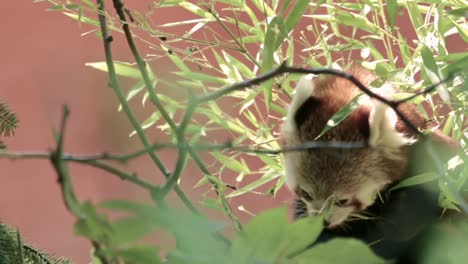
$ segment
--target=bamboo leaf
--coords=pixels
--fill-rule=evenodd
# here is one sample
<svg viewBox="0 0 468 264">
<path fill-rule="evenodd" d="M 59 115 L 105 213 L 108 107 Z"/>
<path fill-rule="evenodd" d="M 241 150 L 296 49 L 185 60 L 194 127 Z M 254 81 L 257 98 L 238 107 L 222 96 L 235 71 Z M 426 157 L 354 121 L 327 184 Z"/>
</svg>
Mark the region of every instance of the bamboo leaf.
<svg viewBox="0 0 468 264">
<path fill-rule="evenodd" d="M 140 71 L 131 64 L 123 62 L 118 62 L 114 61 L 114 65 L 116 72 L 116 74 L 120 76 L 132 78 L 139 79 L 141 78 L 141 74 Z M 106 62 L 91 62 L 89 63 L 85 63 L 85 65 L 101 71 L 108 72 L 108 70 Z"/>
<path fill-rule="evenodd" d="M 396 22 L 397 10 L 398 7 L 397 0 L 388 0 L 387 3 L 387 12 L 388 20 L 391 30 L 392 32 L 393 30 Z"/>
<path fill-rule="evenodd" d="M 315 139 L 316 140 L 323 136 L 324 134 L 334 127 L 338 125 L 357 109 L 358 109 L 360 105 L 359 101 L 363 99 L 366 95 L 365 95 L 361 93 L 353 98 L 349 103 L 344 106 L 327 121 L 326 125 Z"/>
</svg>

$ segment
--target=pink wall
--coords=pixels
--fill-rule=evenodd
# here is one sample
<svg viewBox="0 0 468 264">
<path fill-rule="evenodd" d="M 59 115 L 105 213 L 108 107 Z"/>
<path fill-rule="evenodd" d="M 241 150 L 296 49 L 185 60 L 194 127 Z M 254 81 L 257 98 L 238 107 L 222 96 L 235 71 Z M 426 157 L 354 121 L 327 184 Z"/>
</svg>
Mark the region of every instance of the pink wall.
<svg viewBox="0 0 468 264">
<path fill-rule="evenodd" d="M 48 151 L 54 147 L 52 128 L 58 126 L 63 104 L 67 104 L 71 110 L 65 148 L 67 152 L 79 154 L 90 154 L 104 151 L 122 153 L 137 149 L 140 145 L 136 137 L 128 138 L 131 128 L 125 116 L 117 111 L 117 100 L 107 85 L 107 75 L 84 66 L 85 62 L 104 61 L 102 42 L 93 35 L 79 36 L 90 29 L 85 25 L 81 25 L 58 12 L 47 12 L 48 4 L 29 1 L 8 1 L 2 4 L 4 12 L 2 16 L 4 23 L 2 29 L 3 39 L 0 50 L 0 99 L 6 101 L 19 118 L 20 124 L 14 137 L 4 139 L 12 151 Z M 74 217 L 64 208 L 55 173 L 47 160 L 11 160 L 0 159 L 0 221 L 19 229 L 27 243 L 57 255 L 69 257 L 76 263 L 89 263 L 90 242 L 73 234 Z M 137 188 L 101 171 L 78 165 L 72 165 L 74 183 L 80 199 L 98 201 L 115 198 L 131 198 L 147 200 L 147 195 L 138 192 Z M 137 171 L 142 177 L 162 183 L 163 177 L 147 159 L 142 159 L 125 168 L 129 171 Z M 191 191 L 191 187 L 200 177 L 197 167 L 189 165 L 188 169 L 194 177 L 185 177 L 182 189 L 188 190 L 191 199 L 198 202 L 203 188 Z M 129 52 L 119 36 L 114 34 L 114 58 L 123 60 L 130 59 Z M 249 209 L 255 212 L 262 208 L 276 206 L 278 202 L 266 197 L 255 196 L 255 203 L 250 202 Z M 140 110 L 139 119 L 144 120 L 152 108 L 148 105 L 142 110 L 138 99 L 133 105 Z M 162 156 L 170 168 L 174 164 L 172 152 L 167 152 Z M 248 195 L 233 201 L 233 208 L 245 203 L 250 199 Z M 288 192 L 283 189 L 280 201 L 288 202 Z M 244 221 L 250 217 L 245 213 L 235 210 Z M 153 140 L 162 136 L 153 132 L 148 135 Z"/>
</svg>

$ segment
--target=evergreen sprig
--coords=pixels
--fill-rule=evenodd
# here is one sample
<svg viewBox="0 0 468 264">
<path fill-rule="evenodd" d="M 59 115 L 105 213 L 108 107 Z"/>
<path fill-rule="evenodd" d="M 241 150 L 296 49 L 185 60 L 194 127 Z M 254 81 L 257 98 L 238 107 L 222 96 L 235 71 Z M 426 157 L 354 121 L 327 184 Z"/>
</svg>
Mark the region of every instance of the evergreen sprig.
<svg viewBox="0 0 468 264">
<path fill-rule="evenodd" d="M 49 254 L 40 251 L 28 245 L 24 245 L 18 231 L 15 231 L 4 224 L 0 224 L 0 263 L 17 264 L 70 264 L 71 262 L 66 259 L 53 257 Z"/>
<path fill-rule="evenodd" d="M 15 113 L 11 112 L 8 108 L 8 105 L 4 102 L 0 102 L 0 136 L 9 136 L 12 134 L 14 134 L 14 130 L 18 127 L 18 120 Z M 0 149 L 4 149 L 7 147 L 6 146 L 3 141 L 0 140 Z"/>
</svg>

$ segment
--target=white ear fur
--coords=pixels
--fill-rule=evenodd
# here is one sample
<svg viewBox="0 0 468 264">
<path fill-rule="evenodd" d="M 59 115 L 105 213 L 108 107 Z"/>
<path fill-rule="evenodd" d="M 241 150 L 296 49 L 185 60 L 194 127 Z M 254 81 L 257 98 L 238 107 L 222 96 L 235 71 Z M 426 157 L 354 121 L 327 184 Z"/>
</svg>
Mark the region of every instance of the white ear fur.
<svg viewBox="0 0 468 264">
<path fill-rule="evenodd" d="M 285 122 L 282 129 L 283 136 L 291 143 L 294 144 L 296 142 L 297 134 L 295 120 L 294 116 L 299 108 L 309 97 L 313 95 L 314 89 L 315 87 L 312 79 L 315 75 L 309 74 L 302 77 L 298 82 L 295 89 L 295 94 L 289 107 Z M 297 186 L 297 163 L 299 159 L 298 154 L 294 152 L 290 152 L 288 153 L 284 153 L 284 163 L 286 184 L 293 193 Z"/>
<path fill-rule="evenodd" d="M 381 147 L 398 148 L 403 145 L 411 143 L 411 139 L 407 138 L 402 134 L 396 131 L 396 124 L 398 119 L 396 114 L 393 109 L 379 101 L 378 102 L 374 102 L 373 107 L 370 113 L 369 118 L 370 134 L 369 141 L 369 145 L 373 147 Z"/>
<path fill-rule="evenodd" d="M 295 94 L 289 107 L 286 119 L 284 130 L 290 131 L 290 132 L 294 131 L 296 126 L 294 116 L 301 105 L 313 94 L 315 87 L 313 81 L 312 83 L 313 74 L 308 74 L 300 78 L 297 84 L 295 90 Z"/>
</svg>

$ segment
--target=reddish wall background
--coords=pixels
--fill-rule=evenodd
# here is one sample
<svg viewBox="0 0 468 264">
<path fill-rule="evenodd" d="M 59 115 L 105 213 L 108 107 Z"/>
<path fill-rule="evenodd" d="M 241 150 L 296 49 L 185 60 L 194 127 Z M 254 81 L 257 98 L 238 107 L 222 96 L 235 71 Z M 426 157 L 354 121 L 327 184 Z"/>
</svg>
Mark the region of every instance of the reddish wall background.
<svg viewBox="0 0 468 264">
<path fill-rule="evenodd" d="M 3 2 L 3 14 L 2 41 L 0 49 L 0 99 L 8 103 L 12 111 L 16 112 L 21 124 L 14 137 L 5 139 L 10 151 L 48 151 L 54 147 L 52 128 L 57 127 L 61 116 L 62 105 L 67 104 L 71 110 L 65 147 L 67 152 L 79 154 L 90 154 L 104 151 L 122 153 L 137 149 L 140 145 L 136 138 L 128 138 L 131 128 L 125 116 L 117 111 L 117 100 L 107 85 L 107 75 L 84 66 L 85 62 L 104 61 L 102 42 L 93 35 L 79 36 L 90 28 L 81 25 L 58 12 L 47 12 L 48 3 L 23 0 Z M 26 241 L 32 245 L 54 254 L 71 258 L 74 263 L 89 263 L 90 242 L 75 235 L 73 229 L 74 218 L 64 207 L 54 171 L 47 160 L 11 160 L 0 159 L 0 220 L 14 228 L 18 228 Z M 115 198 L 132 198 L 142 200 L 149 199 L 131 185 L 101 171 L 82 166 L 72 165 L 74 183 L 80 199 L 98 201 Z M 251 211 L 258 212 L 261 208 L 279 206 L 278 200 L 256 195 L 254 204 L 247 194 L 240 199 L 233 200 L 233 208 L 248 203 Z M 163 177 L 147 159 L 141 159 L 132 164 L 127 170 L 138 172 L 140 176 L 161 182 Z M 200 200 L 200 193 L 206 189 L 191 190 L 199 175 L 198 169 L 190 165 L 187 170 L 196 177 L 184 179 L 182 187 L 196 203 Z M 131 59 L 125 43 L 114 33 L 114 59 Z M 170 20 L 188 14 L 182 10 L 180 14 L 172 12 L 159 20 Z M 168 152 L 161 156 L 170 167 L 174 166 L 173 156 Z M 139 120 L 144 120 L 151 109 L 149 105 L 139 115 Z M 288 191 L 282 190 L 279 200 L 288 203 Z M 249 217 L 246 213 L 234 210 L 244 222 Z M 149 131 L 149 139 L 155 139 L 160 135 Z M 133 105 L 142 108 L 139 100 Z"/>
<path fill-rule="evenodd" d="M 125 116 L 116 111 L 117 101 L 108 86 L 106 74 L 85 67 L 83 63 L 104 60 L 102 42 L 93 35 L 79 36 L 88 29 L 58 12 L 47 12 L 48 4 L 24 0 L 3 2 L 2 42 L 0 48 L 0 99 L 7 102 L 21 120 L 15 136 L 6 140 L 11 151 L 47 151 L 53 147 L 52 127 L 57 127 L 63 104 L 68 104 L 72 112 L 66 137 L 66 151 L 79 154 L 95 153 L 104 151 L 115 152 L 127 152 L 140 146 L 136 138 L 127 138 L 131 129 Z M 27 242 L 54 254 L 71 258 L 76 263 L 89 263 L 90 244 L 84 239 L 74 235 L 73 226 L 74 219 L 64 207 L 54 171 L 46 160 L 25 160 L 11 161 L 0 158 L 0 220 L 19 229 Z M 82 166 L 72 166 L 75 186 L 80 198 L 96 201 L 114 198 L 148 199 L 145 195 L 138 192 L 136 188 L 100 171 Z M 289 194 L 284 188 L 276 199 L 250 194 L 232 200 L 233 208 L 247 204 L 250 211 L 257 212 L 266 207 L 271 207 L 289 203 Z M 148 160 L 143 159 L 135 162 L 128 169 L 152 180 L 159 181 L 163 179 Z M 190 190 L 189 197 L 195 201 L 199 201 L 199 194 L 207 189 L 191 190 L 198 177 L 183 179 L 183 190 Z M 115 59 L 130 59 L 126 45 L 118 39 L 114 44 Z M 162 21 L 185 16 L 186 12 L 169 12 L 158 18 Z M 447 43 L 457 50 L 463 50 L 463 42 L 459 40 Z M 166 164 L 174 165 L 172 156 L 169 152 L 164 155 Z M 235 209 L 236 214 L 244 221 L 250 217 L 245 213 Z M 151 107 L 147 106 L 138 116 L 143 120 Z M 154 139 L 162 135 L 149 131 L 149 138 Z M 199 172 L 189 164 L 188 171 Z M 413 38 L 413 32 L 408 32 L 408 38 Z"/>
</svg>

